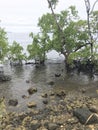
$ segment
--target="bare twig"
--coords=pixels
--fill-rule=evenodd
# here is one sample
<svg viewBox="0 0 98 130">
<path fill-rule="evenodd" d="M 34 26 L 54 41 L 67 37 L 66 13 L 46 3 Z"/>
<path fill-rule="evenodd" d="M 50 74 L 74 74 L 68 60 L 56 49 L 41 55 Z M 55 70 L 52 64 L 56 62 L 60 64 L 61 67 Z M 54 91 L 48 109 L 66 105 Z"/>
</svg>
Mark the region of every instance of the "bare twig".
<svg viewBox="0 0 98 130">
<path fill-rule="evenodd" d="M 98 1 L 98 0 L 96 0 L 94 3 L 90 12 L 90 15 L 93 11 L 95 6 Z"/>
</svg>

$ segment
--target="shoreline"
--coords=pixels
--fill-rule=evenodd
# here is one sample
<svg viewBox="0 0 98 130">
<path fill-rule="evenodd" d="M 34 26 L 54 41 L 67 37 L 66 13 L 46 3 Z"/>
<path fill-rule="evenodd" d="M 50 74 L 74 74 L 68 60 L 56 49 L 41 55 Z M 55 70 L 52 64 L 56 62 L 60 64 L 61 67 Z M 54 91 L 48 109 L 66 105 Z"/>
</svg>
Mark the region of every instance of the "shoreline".
<svg viewBox="0 0 98 130">
<path fill-rule="evenodd" d="M 44 93 L 43 92 L 42 99 L 43 97 L 44 108 L 41 110 L 40 108 L 38 111 L 37 106 L 33 106 L 30 108 L 28 109 L 31 111 L 27 112 L 18 113 L 14 112 L 11 112 L 6 115 L 2 119 L 2 130 L 42 130 L 92 130 L 92 128 L 98 128 L 98 123 L 91 124 L 89 125 L 81 124 L 77 117 L 76 118 L 73 114 L 74 109 L 79 108 L 85 108 L 89 109 L 93 107 L 94 108 L 96 109 L 96 114 L 98 114 L 98 96 L 96 93 L 96 97 L 88 96 L 87 92 L 88 90 L 84 88 L 83 88 L 76 91 L 73 91 L 69 93 L 65 93 L 67 92 L 63 90 L 57 92 L 53 92 L 49 93 L 50 92 Z M 96 89 L 97 91 L 97 88 Z"/>
</svg>

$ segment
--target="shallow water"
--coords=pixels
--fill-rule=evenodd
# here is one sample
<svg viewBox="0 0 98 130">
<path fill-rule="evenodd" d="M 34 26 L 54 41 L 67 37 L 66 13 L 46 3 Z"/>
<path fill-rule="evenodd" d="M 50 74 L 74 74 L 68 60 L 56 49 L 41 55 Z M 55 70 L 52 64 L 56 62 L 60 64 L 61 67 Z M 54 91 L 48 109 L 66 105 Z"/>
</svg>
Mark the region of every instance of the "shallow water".
<svg viewBox="0 0 98 130">
<path fill-rule="evenodd" d="M 44 106 L 44 104 L 42 102 L 43 98 L 42 100 L 41 94 L 47 92 L 52 91 L 53 92 L 63 89 L 65 89 L 67 93 L 73 90 L 78 91 L 76 90 L 80 89 L 85 86 L 86 88 L 90 88 L 89 89 L 88 93 L 92 95 L 94 94 L 94 96 L 98 85 L 97 84 L 98 78 L 96 75 L 92 80 L 89 76 L 82 73 L 78 74 L 76 73 L 66 74 L 64 62 L 64 61 L 53 60 L 55 61 L 48 60 L 45 65 L 46 66 L 41 66 L 40 68 L 36 68 L 35 65 L 24 65 L 20 67 L 12 67 L 8 65 L 6 65 L 4 66 L 5 74 L 11 75 L 12 79 L 11 81 L 0 83 L 0 97 L 4 96 L 5 98 L 6 96 L 6 100 L 8 103 L 8 100 L 14 98 L 14 99 L 18 99 L 19 102 L 17 107 L 12 107 L 7 105 L 7 110 L 12 111 L 18 111 L 18 112 L 22 111 L 26 111 L 28 110 L 27 106 L 27 102 L 34 101 L 36 102 L 38 107 L 36 108 L 43 108 Z M 30 98 L 23 99 L 22 96 L 23 95 L 29 96 L 27 89 L 33 86 L 37 88 L 38 92 L 34 94 L 29 97 Z M 55 77 L 55 74 L 59 73 L 62 75 L 59 77 Z M 47 84 L 51 81 L 55 82 L 54 83 L 54 85 L 51 85 Z M 30 81 L 30 83 L 26 83 L 26 79 Z"/>
</svg>

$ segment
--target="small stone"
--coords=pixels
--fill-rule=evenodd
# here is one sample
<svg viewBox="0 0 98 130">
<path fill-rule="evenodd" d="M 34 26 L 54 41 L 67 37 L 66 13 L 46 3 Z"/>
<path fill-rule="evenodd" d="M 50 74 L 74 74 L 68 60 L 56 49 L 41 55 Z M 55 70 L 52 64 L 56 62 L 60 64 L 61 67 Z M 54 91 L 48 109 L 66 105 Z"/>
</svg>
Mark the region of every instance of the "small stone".
<svg viewBox="0 0 98 130">
<path fill-rule="evenodd" d="M 58 94 L 55 94 L 59 97 L 66 96 L 65 90 L 64 92 L 63 90 L 56 93 Z"/>
<path fill-rule="evenodd" d="M 98 113 L 98 108 L 97 107 L 93 105 L 94 106 L 89 106 L 89 109 L 91 112 Z"/>
<path fill-rule="evenodd" d="M 54 85 L 54 81 L 50 81 L 49 83 L 48 81 L 48 85 Z"/>
<path fill-rule="evenodd" d="M 30 81 L 28 80 L 26 80 L 26 83 L 30 83 Z"/>
<path fill-rule="evenodd" d="M 48 104 L 48 100 L 43 100 L 44 105 L 45 104 Z"/>
<path fill-rule="evenodd" d="M 29 98 L 29 96 L 23 95 L 22 94 L 22 98 L 27 99 L 25 98 Z"/>
<path fill-rule="evenodd" d="M 39 120 L 34 120 L 30 123 L 32 130 L 36 130 L 42 125 L 37 121 Z"/>
<path fill-rule="evenodd" d="M 58 73 L 57 74 L 56 72 L 55 77 L 60 77 L 62 75 Z"/>
<path fill-rule="evenodd" d="M 49 123 L 48 126 L 48 130 L 57 130 L 58 126 L 56 123 Z"/>
<path fill-rule="evenodd" d="M 16 99 L 10 99 L 8 103 L 10 106 L 16 106 L 18 104 L 18 100 Z"/>
<path fill-rule="evenodd" d="M 7 130 L 11 130 L 15 128 L 11 125 L 7 125 L 5 129 Z"/>
<path fill-rule="evenodd" d="M 84 89 L 81 90 L 82 93 L 86 93 L 86 90 Z"/>
<path fill-rule="evenodd" d="M 35 93 L 36 91 L 37 93 L 37 88 L 32 87 L 28 89 L 28 92 L 30 95 Z"/>
<path fill-rule="evenodd" d="M 56 94 L 54 92 L 50 92 L 50 96 L 54 96 Z"/>
<path fill-rule="evenodd" d="M 33 101 L 31 102 L 30 102 L 27 104 L 28 108 L 36 107 L 37 106 L 35 102 Z"/>
<path fill-rule="evenodd" d="M 43 93 L 41 96 L 45 98 L 47 98 L 48 94 L 47 96 L 47 93 Z"/>
<path fill-rule="evenodd" d="M 67 123 L 70 124 L 77 124 L 78 123 L 78 119 L 76 118 L 71 118 L 67 120 Z"/>
</svg>

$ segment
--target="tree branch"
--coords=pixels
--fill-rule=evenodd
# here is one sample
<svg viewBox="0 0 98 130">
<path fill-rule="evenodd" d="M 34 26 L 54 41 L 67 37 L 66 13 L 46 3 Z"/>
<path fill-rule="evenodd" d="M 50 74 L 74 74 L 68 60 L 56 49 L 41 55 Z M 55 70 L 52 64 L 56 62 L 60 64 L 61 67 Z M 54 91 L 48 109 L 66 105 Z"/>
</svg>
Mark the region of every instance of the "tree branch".
<svg viewBox="0 0 98 130">
<path fill-rule="evenodd" d="M 50 9 L 51 7 L 52 15 L 53 15 L 57 26 L 60 32 L 61 31 L 63 30 L 61 28 L 57 21 L 56 16 L 52 7 L 52 5 L 50 1 L 48 0 L 46 1 L 48 2 Z"/>
<path fill-rule="evenodd" d="M 91 8 L 90 15 L 93 11 L 95 6 L 98 1 L 98 0 L 96 0 L 93 5 L 92 10 Z"/>
<path fill-rule="evenodd" d="M 75 52 L 79 50 L 83 47 L 88 46 L 86 45 L 90 45 L 90 43 L 86 43 L 84 44 L 79 46 L 73 51 Z"/>
</svg>

